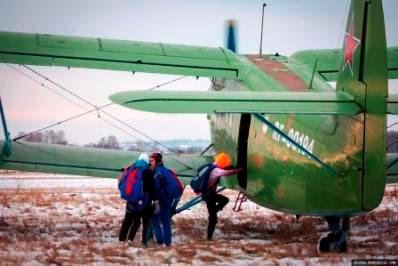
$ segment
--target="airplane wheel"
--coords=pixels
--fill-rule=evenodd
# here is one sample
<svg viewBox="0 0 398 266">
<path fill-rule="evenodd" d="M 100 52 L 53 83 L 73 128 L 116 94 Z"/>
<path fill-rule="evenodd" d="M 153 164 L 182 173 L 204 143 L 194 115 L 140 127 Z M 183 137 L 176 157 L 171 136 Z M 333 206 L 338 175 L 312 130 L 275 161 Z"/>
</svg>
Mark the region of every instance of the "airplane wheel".
<svg viewBox="0 0 398 266">
<path fill-rule="evenodd" d="M 334 233 L 330 233 L 325 237 L 321 238 L 319 245 L 319 251 L 324 252 L 328 252 L 332 251 L 337 252 L 346 252 L 347 250 L 347 244 L 346 240 L 342 240 L 343 234 L 340 230 L 340 232 Z"/>
<path fill-rule="evenodd" d="M 324 237 L 322 238 L 321 239 L 319 245 L 319 251 L 324 252 L 329 252 L 330 250 L 330 241 L 328 237 Z"/>
<path fill-rule="evenodd" d="M 339 245 L 339 252 L 347 252 L 347 243 L 348 242 L 344 241 Z"/>
</svg>

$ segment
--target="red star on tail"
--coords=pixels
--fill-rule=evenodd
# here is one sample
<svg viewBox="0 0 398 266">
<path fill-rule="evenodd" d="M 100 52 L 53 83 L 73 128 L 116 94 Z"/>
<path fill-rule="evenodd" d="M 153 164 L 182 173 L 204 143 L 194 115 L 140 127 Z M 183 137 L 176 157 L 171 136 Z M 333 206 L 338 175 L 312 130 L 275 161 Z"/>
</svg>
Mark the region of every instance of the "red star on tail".
<svg viewBox="0 0 398 266">
<path fill-rule="evenodd" d="M 353 56 L 356 49 L 360 43 L 360 39 L 356 38 L 354 35 L 354 21 L 353 16 L 349 27 L 349 31 L 345 33 L 345 41 L 344 60 L 343 71 L 348 64 L 348 66 L 350 70 L 352 76 L 353 74 Z"/>
</svg>

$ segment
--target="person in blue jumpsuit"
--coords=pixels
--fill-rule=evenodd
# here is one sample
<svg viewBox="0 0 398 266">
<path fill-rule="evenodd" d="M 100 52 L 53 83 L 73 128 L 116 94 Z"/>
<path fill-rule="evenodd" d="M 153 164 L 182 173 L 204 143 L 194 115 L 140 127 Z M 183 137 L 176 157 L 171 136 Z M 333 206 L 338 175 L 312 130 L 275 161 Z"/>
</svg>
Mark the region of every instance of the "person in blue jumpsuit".
<svg viewBox="0 0 398 266">
<path fill-rule="evenodd" d="M 177 177 L 177 176 L 163 165 L 162 156 L 160 153 L 153 153 L 149 160 L 150 164 L 155 164 L 154 177 L 155 190 L 158 200 L 154 202 L 154 208 L 155 210 L 152 219 L 152 224 L 155 236 L 158 244 L 165 244 L 166 246 L 170 246 L 172 241 L 172 237 L 171 220 L 172 212 L 175 208 L 181 196 L 183 188 L 181 181 Z"/>
</svg>

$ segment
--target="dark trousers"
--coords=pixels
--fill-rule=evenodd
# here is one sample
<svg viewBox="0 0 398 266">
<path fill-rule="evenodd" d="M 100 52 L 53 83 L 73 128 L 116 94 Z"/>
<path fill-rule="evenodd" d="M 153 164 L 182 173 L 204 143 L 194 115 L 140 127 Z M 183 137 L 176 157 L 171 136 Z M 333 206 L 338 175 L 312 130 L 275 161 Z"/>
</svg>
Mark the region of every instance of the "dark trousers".
<svg viewBox="0 0 398 266">
<path fill-rule="evenodd" d="M 126 205 L 126 211 L 124 219 L 122 223 L 119 235 L 119 240 L 124 241 L 128 240 L 133 241 L 134 238 L 140 226 L 142 221 L 143 226 L 142 233 L 142 243 L 146 245 L 150 229 L 150 221 L 152 214 L 152 208 L 151 204 L 147 204 L 147 205 L 142 211 L 138 211 L 130 210 Z"/>
<path fill-rule="evenodd" d="M 206 203 L 208 212 L 208 222 L 207 235 L 207 239 L 211 240 L 217 223 L 217 212 L 222 210 L 227 204 L 229 200 L 228 198 L 220 194 L 218 194 L 214 192 L 213 192 L 204 196 L 203 198 Z"/>
<path fill-rule="evenodd" d="M 154 214 L 152 218 L 152 224 L 154 233 L 158 244 L 163 244 L 164 242 L 166 246 L 170 246 L 172 241 L 171 217 L 171 215 L 172 207 L 168 204 L 162 204 L 161 202 L 160 207 L 160 211 L 158 214 Z"/>
</svg>

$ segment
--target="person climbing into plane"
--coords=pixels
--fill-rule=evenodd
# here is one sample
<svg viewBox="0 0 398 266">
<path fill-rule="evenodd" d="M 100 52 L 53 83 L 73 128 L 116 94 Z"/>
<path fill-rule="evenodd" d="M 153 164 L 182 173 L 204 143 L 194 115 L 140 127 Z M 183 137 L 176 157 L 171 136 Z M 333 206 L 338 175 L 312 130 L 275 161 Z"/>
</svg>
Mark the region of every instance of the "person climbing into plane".
<svg viewBox="0 0 398 266">
<path fill-rule="evenodd" d="M 150 165 L 154 165 L 154 179 L 155 189 L 158 200 L 154 202 L 154 214 L 152 218 L 152 225 L 156 239 L 159 244 L 165 244 L 166 246 L 170 246 L 172 241 L 171 216 L 174 209 L 180 198 L 183 191 L 183 185 L 174 172 L 164 166 L 162 154 L 155 152 L 150 157 Z"/>
<path fill-rule="evenodd" d="M 229 176 L 237 173 L 242 170 L 242 168 L 230 169 L 226 169 L 231 167 L 232 163 L 231 159 L 229 155 L 225 153 L 219 153 L 215 158 L 214 164 L 210 165 L 209 174 L 207 182 L 207 185 L 201 195 L 207 206 L 208 214 L 207 240 L 212 240 L 214 231 L 217 223 L 217 213 L 225 207 L 230 200 L 226 197 L 217 193 L 217 186 L 222 176 Z"/>
<path fill-rule="evenodd" d="M 156 201 L 157 197 L 154 188 L 153 171 L 148 163 L 149 159 L 148 154 L 144 153 L 139 156 L 137 161 L 131 166 L 126 168 L 119 178 L 119 188 L 121 191 L 121 195 L 127 202 L 125 216 L 122 223 L 119 235 L 119 241 L 124 241 L 128 240 L 133 241 L 142 221 L 143 226 L 142 231 L 142 243 L 146 248 L 147 244 L 148 236 L 150 233 L 150 220 L 153 214 L 152 201 Z M 129 181 L 128 178 L 132 178 Z M 132 187 L 131 184 L 135 184 Z"/>
</svg>

